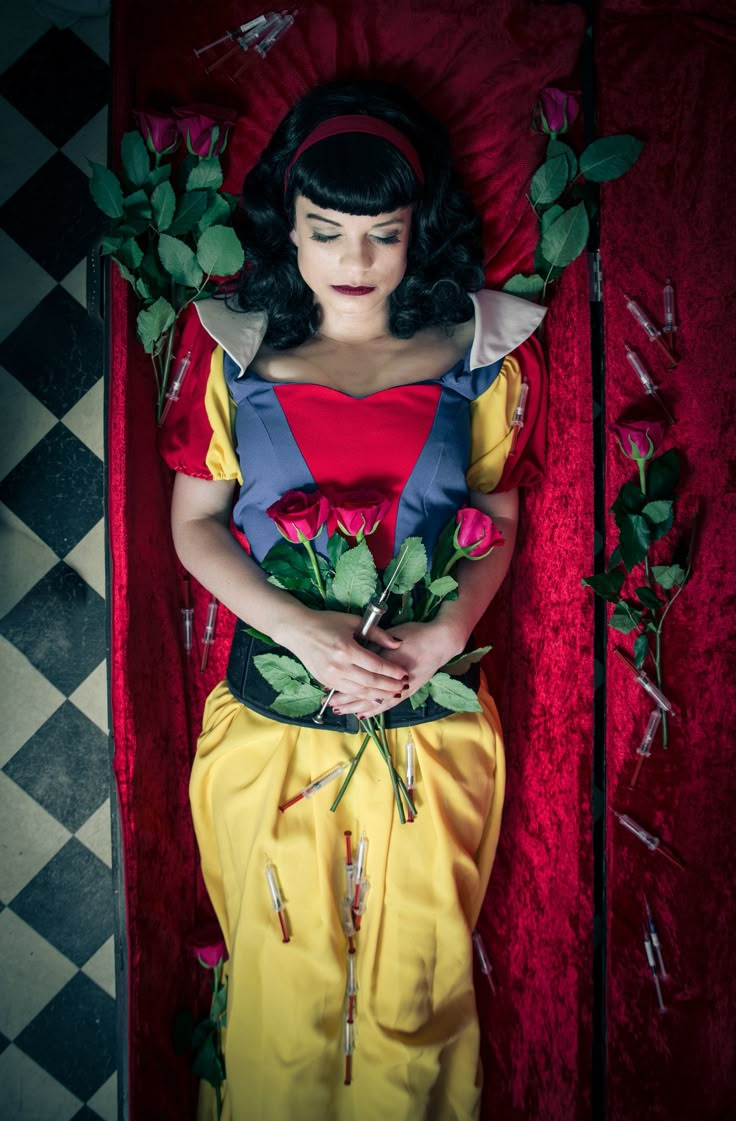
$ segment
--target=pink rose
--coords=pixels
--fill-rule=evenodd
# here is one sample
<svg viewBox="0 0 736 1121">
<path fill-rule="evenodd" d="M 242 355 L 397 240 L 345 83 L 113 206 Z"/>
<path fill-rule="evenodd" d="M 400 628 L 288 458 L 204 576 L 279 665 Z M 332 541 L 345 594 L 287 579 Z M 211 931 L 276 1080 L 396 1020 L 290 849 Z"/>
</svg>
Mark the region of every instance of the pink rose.
<svg viewBox="0 0 736 1121">
<path fill-rule="evenodd" d="M 534 111 L 533 120 L 533 127 L 536 131 L 554 135 L 566 132 L 576 119 L 579 113 L 579 104 L 577 98 L 572 94 L 553 87 L 546 87 L 541 92 Z"/>
<path fill-rule="evenodd" d="M 180 138 L 176 120 L 171 116 L 148 111 L 135 111 L 134 116 L 137 125 L 146 142 L 149 152 L 170 155 L 179 146 Z"/>
<path fill-rule="evenodd" d="M 465 551 L 466 556 L 475 559 L 480 559 L 489 554 L 494 546 L 504 544 L 504 537 L 487 514 L 473 506 L 459 509 L 456 516 L 457 527 L 453 539 L 455 549 Z"/>
<path fill-rule="evenodd" d="M 638 462 L 650 460 L 659 447 L 664 437 L 664 427 L 657 421 L 643 419 L 616 423 L 611 426 L 622 450 L 627 457 Z"/>
<path fill-rule="evenodd" d="M 213 921 L 197 929 L 188 941 L 189 946 L 203 966 L 213 969 L 220 965 L 227 956 L 227 949 L 218 924 Z"/>
<path fill-rule="evenodd" d="M 325 496 L 318 489 L 308 493 L 300 490 L 289 490 L 265 512 L 275 523 L 280 533 L 288 540 L 295 543 L 316 538 L 329 518 L 330 506 Z"/>
<path fill-rule="evenodd" d="M 330 493 L 330 500 L 333 512 L 342 533 L 348 536 L 361 538 L 372 534 L 389 511 L 392 502 L 381 493 L 374 490 L 366 489 L 347 493 Z"/>
<path fill-rule="evenodd" d="M 201 158 L 209 158 L 219 155 L 226 147 L 229 129 L 236 123 L 237 115 L 233 110 L 225 109 L 209 104 L 200 103 L 191 106 L 175 108 L 174 113 L 178 119 L 177 126 L 179 131 L 184 138 L 189 152 Z"/>
</svg>

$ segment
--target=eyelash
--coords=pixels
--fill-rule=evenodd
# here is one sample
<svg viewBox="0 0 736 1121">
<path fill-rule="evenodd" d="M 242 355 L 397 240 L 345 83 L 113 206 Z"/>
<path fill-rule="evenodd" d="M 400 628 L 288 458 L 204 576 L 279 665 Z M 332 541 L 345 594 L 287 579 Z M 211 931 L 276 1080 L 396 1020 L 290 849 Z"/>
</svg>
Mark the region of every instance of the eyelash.
<svg viewBox="0 0 736 1121">
<path fill-rule="evenodd" d="M 335 241 L 340 235 L 325 236 L 314 231 L 311 235 L 311 238 L 317 242 L 324 243 Z M 373 240 L 381 244 L 395 244 L 399 242 L 399 237 L 396 233 L 384 238 L 378 237 L 374 237 Z"/>
</svg>

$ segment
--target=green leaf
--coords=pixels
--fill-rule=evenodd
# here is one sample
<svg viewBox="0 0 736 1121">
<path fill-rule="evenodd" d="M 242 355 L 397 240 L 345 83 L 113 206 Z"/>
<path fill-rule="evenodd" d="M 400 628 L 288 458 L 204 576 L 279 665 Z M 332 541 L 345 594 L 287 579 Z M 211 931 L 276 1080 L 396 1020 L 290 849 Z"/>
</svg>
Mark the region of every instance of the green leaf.
<svg viewBox="0 0 736 1121">
<path fill-rule="evenodd" d="M 644 517 L 635 514 L 625 516 L 620 525 L 620 548 L 623 562 L 628 571 L 643 560 L 651 543 L 652 537 L 650 525 Z"/>
<path fill-rule="evenodd" d="M 640 634 L 635 638 L 633 655 L 635 664 L 637 668 L 641 669 L 647 657 L 649 650 L 648 640 L 646 634 Z"/>
<path fill-rule="evenodd" d="M 604 137 L 594 141 L 584 150 L 580 157 L 580 170 L 589 182 L 601 183 L 618 178 L 630 168 L 637 159 L 644 144 L 633 136 L 623 134 Z"/>
<path fill-rule="evenodd" d="M 536 247 L 534 258 L 534 267 L 537 273 L 543 276 L 548 283 L 555 280 L 561 276 L 563 271 L 562 267 L 556 267 L 546 260 L 542 251 L 542 242 L 540 241 Z"/>
<path fill-rule="evenodd" d="M 428 683 L 431 697 L 439 704 L 456 712 L 468 712 L 481 711 L 481 707 L 475 692 L 467 686 L 446 673 L 438 672 Z"/>
<path fill-rule="evenodd" d="M 123 194 L 121 185 L 114 173 L 99 163 L 89 161 L 92 168 L 92 176 L 90 180 L 90 189 L 93 199 L 100 210 L 109 217 L 116 219 L 123 218 Z"/>
<path fill-rule="evenodd" d="M 227 987 L 223 984 L 214 995 L 210 1009 L 210 1018 L 214 1020 L 220 1019 L 225 1012 L 227 1004 Z"/>
<path fill-rule="evenodd" d="M 274 689 L 279 694 L 295 684 L 310 684 L 310 678 L 307 670 L 297 659 L 268 652 L 254 657 L 253 662 L 261 675 Z"/>
<path fill-rule="evenodd" d="M 647 503 L 647 496 L 643 495 L 639 486 L 628 482 L 623 485 L 610 509 L 616 520 L 617 525 L 621 524 L 620 519 L 631 513 L 640 514 Z"/>
<path fill-rule="evenodd" d="M 115 258 L 122 263 L 129 269 L 133 271 L 137 271 L 143 262 L 143 252 L 137 241 L 133 238 L 129 238 L 121 244 L 115 254 Z"/>
<path fill-rule="evenodd" d="M 190 172 L 186 182 L 186 191 L 200 190 L 211 188 L 216 189 L 220 187 L 223 181 L 223 176 L 220 162 L 217 156 L 209 159 L 200 159 Z"/>
<path fill-rule="evenodd" d="M 136 278 L 133 272 L 122 262 L 115 257 L 112 258 L 116 265 L 122 278 L 134 287 L 136 283 Z"/>
<path fill-rule="evenodd" d="M 451 576 L 447 575 L 434 580 L 429 585 L 429 591 L 434 595 L 438 597 L 443 597 L 447 595 L 458 588 L 458 582 Z"/>
<path fill-rule="evenodd" d="M 374 560 L 364 539 L 354 547 L 347 550 L 337 561 L 332 589 L 333 594 L 340 604 L 348 611 L 364 608 L 375 593 L 378 578 Z"/>
<path fill-rule="evenodd" d="M 626 577 L 624 572 L 618 569 L 582 579 L 582 585 L 590 587 L 595 593 L 605 600 L 613 603 L 617 602 Z"/>
<path fill-rule="evenodd" d="M 471 665 L 481 661 L 484 656 L 492 649 L 492 645 L 486 645 L 461 654 L 451 659 L 442 668 L 442 670 L 453 675 L 463 675 Z"/>
<path fill-rule="evenodd" d="M 160 296 L 151 306 L 140 311 L 137 318 L 137 333 L 146 353 L 150 354 L 154 352 L 156 341 L 175 323 L 175 313 L 170 303 Z"/>
<path fill-rule="evenodd" d="M 216 193 L 212 198 L 207 208 L 197 224 L 200 233 L 211 226 L 217 224 L 226 224 L 230 219 L 231 211 L 227 201 L 221 195 Z"/>
<path fill-rule="evenodd" d="M 635 594 L 644 607 L 654 611 L 659 610 L 663 605 L 663 603 L 652 589 L 646 585 L 635 588 Z"/>
<path fill-rule="evenodd" d="M 293 591 L 308 591 L 312 586 L 314 579 L 313 573 L 305 550 L 301 547 L 280 539 L 269 551 L 261 563 L 261 567 L 268 573 L 277 578 L 282 586 Z"/>
<path fill-rule="evenodd" d="M 312 684 L 302 684 L 287 692 L 283 692 L 275 698 L 270 707 L 281 715 L 295 717 L 308 715 L 319 710 L 324 698 L 322 691 Z"/>
<path fill-rule="evenodd" d="M 664 522 L 672 515 L 673 500 L 659 499 L 648 502 L 641 512 L 651 523 L 656 524 Z"/>
<path fill-rule="evenodd" d="M 149 154 L 141 134 L 137 131 L 132 131 L 124 134 L 121 143 L 121 152 L 124 171 L 130 183 L 136 187 L 142 187 L 148 178 L 150 167 L 150 161 Z"/>
<path fill-rule="evenodd" d="M 160 233 L 166 230 L 171 226 L 176 206 L 176 196 L 171 185 L 168 181 L 164 181 L 155 188 L 151 196 L 151 202 L 154 222 Z"/>
<path fill-rule="evenodd" d="M 102 255 L 113 255 L 123 243 L 125 239 L 121 237 L 106 235 L 101 240 L 100 246 Z"/>
<path fill-rule="evenodd" d="M 229 276 L 239 271 L 244 264 L 244 250 L 233 228 L 214 224 L 202 233 L 197 244 L 197 260 L 206 274 L 220 277 Z"/>
<path fill-rule="evenodd" d="M 504 284 L 502 290 L 516 296 L 533 300 L 543 289 L 544 283 L 543 278 L 535 274 L 527 276 L 520 274 L 515 274 Z"/>
<path fill-rule="evenodd" d="M 129 222 L 143 222 L 147 223 L 152 217 L 152 209 L 150 199 L 144 190 L 140 189 L 124 197 L 125 220 Z"/>
<path fill-rule="evenodd" d="M 153 299 L 149 285 L 144 278 L 138 277 L 134 283 L 136 294 L 142 299 L 147 301 Z"/>
<path fill-rule="evenodd" d="M 555 158 L 548 160 L 538 168 L 531 180 L 530 195 L 533 205 L 537 206 L 552 203 L 557 199 L 564 189 L 567 183 L 567 159 L 563 156 L 556 156 Z"/>
<path fill-rule="evenodd" d="M 656 565 L 652 567 L 651 572 L 656 583 L 665 590 L 669 590 L 676 586 L 680 586 L 684 584 L 685 580 L 685 571 L 680 564 L 673 564 L 671 565 Z"/>
<path fill-rule="evenodd" d="M 409 697 L 412 708 L 415 710 L 425 704 L 426 701 L 430 694 L 430 688 L 429 683 L 426 683 L 422 686 Z"/>
<path fill-rule="evenodd" d="M 224 1071 L 216 1049 L 214 1032 L 211 1032 L 204 1041 L 192 1060 L 191 1068 L 194 1074 L 214 1086 L 218 1086 L 224 1081 Z"/>
<path fill-rule="evenodd" d="M 251 636 L 268 645 L 276 645 L 273 639 L 267 635 L 248 625 L 243 625 L 243 630 Z"/>
<path fill-rule="evenodd" d="M 348 549 L 349 545 L 346 539 L 340 533 L 334 533 L 328 538 L 327 547 L 327 551 L 330 564 L 334 567 L 339 559 Z"/>
<path fill-rule="evenodd" d="M 154 188 L 164 181 L 170 180 L 172 167 L 170 163 L 165 163 L 151 169 L 147 179 L 147 185 Z"/>
<path fill-rule="evenodd" d="M 178 236 L 191 232 L 197 225 L 209 206 L 209 193 L 203 190 L 184 193 L 179 199 L 174 217 L 169 228 L 169 233 Z"/>
<path fill-rule="evenodd" d="M 384 588 L 387 586 L 400 560 L 401 566 L 395 581 L 391 586 L 392 593 L 402 595 L 411 590 L 417 582 L 423 578 L 427 570 L 427 559 L 426 550 L 420 537 L 410 537 L 405 539 L 397 555 L 386 568 L 383 577 Z"/>
<path fill-rule="evenodd" d="M 550 138 L 547 145 L 546 156 L 546 160 L 548 161 L 561 156 L 565 158 L 566 162 L 567 182 L 573 181 L 577 173 L 578 167 L 577 159 L 571 147 L 566 143 L 556 138 Z"/>
<path fill-rule="evenodd" d="M 607 571 L 610 572 L 615 568 L 622 563 L 620 547 L 617 545 L 611 554 L 607 566 Z"/>
<path fill-rule="evenodd" d="M 203 278 L 203 274 L 192 250 L 182 241 L 167 234 L 161 234 L 159 241 L 158 250 L 161 261 L 165 268 L 177 283 L 182 285 L 196 288 L 200 286 Z"/>
<path fill-rule="evenodd" d="M 561 268 L 567 266 L 581 254 L 586 246 L 589 233 L 589 220 L 583 203 L 580 203 L 566 211 L 549 226 L 541 240 L 541 252 L 550 265 Z"/>
<path fill-rule="evenodd" d="M 609 621 L 610 627 L 625 634 L 629 634 L 637 628 L 641 619 L 642 612 L 638 607 L 634 606 L 628 601 L 622 601 L 616 605 Z"/>
<path fill-rule="evenodd" d="M 646 468 L 647 494 L 649 499 L 655 500 L 672 498 L 675 488 L 680 476 L 680 467 L 678 455 L 673 448 L 662 455 L 650 461 Z"/>
<path fill-rule="evenodd" d="M 551 224 L 565 212 L 563 207 L 559 205 L 553 205 L 543 212 L 541 216 L 541 229 L 543 235 Z"/>
</svg>

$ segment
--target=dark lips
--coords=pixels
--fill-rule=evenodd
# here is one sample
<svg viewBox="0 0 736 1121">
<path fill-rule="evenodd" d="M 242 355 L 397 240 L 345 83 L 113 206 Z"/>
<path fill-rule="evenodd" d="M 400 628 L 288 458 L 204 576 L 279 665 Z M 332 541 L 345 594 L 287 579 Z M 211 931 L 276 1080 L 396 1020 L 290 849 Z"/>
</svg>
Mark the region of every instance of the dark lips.
<svg viewBox="0 0 736 1121">
<path fill-rule="evenodd" d="M 334 290 L 342 294 L 351 295 L 364 295 L 373 291 L 375 287 L 366 287 L 332 286 Z"/>
</svg>

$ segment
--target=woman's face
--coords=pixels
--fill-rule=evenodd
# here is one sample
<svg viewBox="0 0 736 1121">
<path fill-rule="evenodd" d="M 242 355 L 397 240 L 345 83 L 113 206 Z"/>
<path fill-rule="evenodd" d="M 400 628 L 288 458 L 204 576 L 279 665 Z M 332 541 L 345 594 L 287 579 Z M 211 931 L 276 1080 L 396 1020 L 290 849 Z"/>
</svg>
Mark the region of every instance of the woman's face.
<svg viewBox="0 0 736 1121">
<path fill-rule="evenodd" d="M 290 236 L 297 248 L 300 273 L 321 307 L 342 314 L 363 314 L 378 309 L 400 283 L 405 274 L 412 215 L 411 207 L 404 207 L 388 213 L 374 216 L 354 215 L 319 207 L 304 196 L 297 195 L 295 209 L 295 224 Z"/>
</svg>

